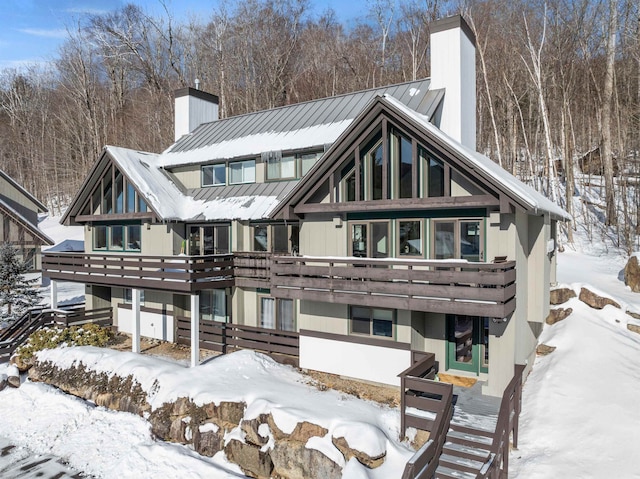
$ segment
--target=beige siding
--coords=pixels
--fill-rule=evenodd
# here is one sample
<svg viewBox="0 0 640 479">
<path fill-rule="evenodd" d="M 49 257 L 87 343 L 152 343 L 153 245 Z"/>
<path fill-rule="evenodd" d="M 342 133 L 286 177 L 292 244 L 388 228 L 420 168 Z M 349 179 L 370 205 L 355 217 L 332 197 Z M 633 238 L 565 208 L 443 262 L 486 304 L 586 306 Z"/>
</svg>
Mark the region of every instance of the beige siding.
<svg viewBox="0 0 640 479">
<path fill-rule="evenodd" d="M 346 222 L 334 222 L 332 218 L 324 221 L 302 222 L 300 229 L 300 252 L 302 255 L 319 256 L 338 256 L 340 257 L 348 255 L 347 244 L 347 238 L 348 230 Z"/>
<path fill-rule="evenodd" d="M 471 182 L 465 177 L 452 169 L 451 174 L 451 196 L 455 197 L 476 195 L 480 195 L 485 194 L 478 187 Z"/>
<path fill-rule="evenodd" d="M 322 332 L 344 335 L 349 335 L 348 305 L 309 301 L 300 301 L 299 305 L 298 324 L 299 330 L 304 329 Z"/>
<path fill-rule="evenodd" d="M 39 211 L 39 207 L 21 191 L 13 186 L 13 185 L 4 179 L 5 178 L 0 177 L 0 192 L 2 192 L 2 196 L 17 203 L 22 206 L 32 211 L 37 213 Z"/>
<path fill-rule="evenodd" d="M 185 188 L 201 188 L 201 170 L 200 165 L 191 165 L 189 166 L 181 167 L 172 169 L 171 172 L 182 186 Z"/>
</svg>

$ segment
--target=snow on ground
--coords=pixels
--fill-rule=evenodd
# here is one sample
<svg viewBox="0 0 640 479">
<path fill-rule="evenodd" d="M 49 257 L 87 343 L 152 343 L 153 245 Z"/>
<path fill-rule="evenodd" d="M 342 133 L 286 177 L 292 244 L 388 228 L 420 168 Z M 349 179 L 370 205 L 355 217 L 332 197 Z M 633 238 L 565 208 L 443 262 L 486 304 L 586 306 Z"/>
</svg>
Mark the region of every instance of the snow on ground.
<svg viewBox="0 0 640 479">
<path fill-rule="evenodd" d="M 640 334 L 627 330 L 627 323 L 640 324 L 624 312 L 625 308 L 640 311 L 640 294 L 631 292 L 618 275 L 626 260 L 611 250 L 608 255 L 593 256 L 576 252 L 560 253 L 558 259 L 558 280 L 563 283 L 570 283 L 577 292 L 582 285 L 612 297 L 623 306 L 622 310 L 609 306 L 600 311 L 590 308 L 576 298 L 560 307 L 573 307 L 573 313 L 566 319 L 552 326 L 545 325 L 540 342 L 558 348 L 548 356 L 538 357 L 524 386 L 518 450 L 511 453 L 510 477 L 529 479 L 556 477 L 600 478 L 605 477 L 640 478 L 640 459 L 636 453 L 639 440 L 640 409 L 636 406 L 640 395 Z"/>
<path fill-rule="evenodd" d="M 148 356 L 91 347 L 53 349 L 39 353 L 41 359 L 50 360 L 61 366 L 82 362 L 86 367 L 126 377 L 131 373 L 145 390 L 153 408 L 183 396 L 191 397 L 197 404 L 225 401 L 246 401 L 246 419 L 270 412 L 279 428 L 290 433 L 297 423 L 306 419 L 329 429 L 327 436 L 315 440 L 312 447 L 334 457 L 335 448 L 331 443 L 331 435 L 340 435 L 374 457 L 386 449 L 387 455 L 384 465 L 374 470 L 368 470 L 357 462 L 345 468 L 344 478 L 386 479 L 400 476 L 405 464 L 413 452 L 408 446 L 397 441 L 399 433 L 399 411 L 333 391 L 321 391 L 306 383 L 306 378 L 291 367 L 281 365 L 266 356 L 250 351 L 241 351 L 213 359 L 195 368 L 188 368 L 172 362 Z M 27 381 L 19 389 L 0 392 L 0 415 L 6 419 L 0 423 L 0 434 L 20 446 L 27 446 L 38 454 L 50 453 L 63 458 L 74 468 L 99 477 L 113 478 L 118 474 L 127 477 L 184 477 L 185 471 L 192 477 L 237 477 L 238 469 L 227 463 L 221 452 L 212 459 L 202 458 L 186 447 L 153 441 L 147 421 L 134 415 L 109 411 L 63 394 L 48 386 Z"/>
<path fill-rule="evenodd" d="M 45 217 L 39 219 L 38 228 L 53 240 L 57 244 L 65 240 L 84 241 L 84 230 L 83 226 L 65 226 L 60 223 L 61 216 L 52 216 L 48 215 Z"/>
</svg>

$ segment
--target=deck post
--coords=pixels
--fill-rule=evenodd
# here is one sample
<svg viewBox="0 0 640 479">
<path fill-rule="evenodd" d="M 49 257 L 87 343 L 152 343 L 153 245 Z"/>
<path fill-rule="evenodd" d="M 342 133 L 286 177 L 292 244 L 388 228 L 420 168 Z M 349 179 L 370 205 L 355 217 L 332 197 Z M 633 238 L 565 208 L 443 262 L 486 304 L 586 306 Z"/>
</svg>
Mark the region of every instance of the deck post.
<svg viewBox="0 0 640 479">
<path fill-rule="evenodd" d="M 51 308 L 53 309 L 57 309 L 58 307 L 58 288 L 57 281 L 55 280 L 51 280 L 50 283 L 50 296 Z"/>
<path fill-rule="evenodd" d="M 132 352 L 136 353 L 140 353 L 140 290 L 135 288 L 131 289 L 132 297 Z"/>
<path fill-rule="evenodd" d="M 199 363 L 199 294 L 191 294 L 191 326 L 190 330 L 191 334 L 191 367 L 196 367 Z"/>
</svg>

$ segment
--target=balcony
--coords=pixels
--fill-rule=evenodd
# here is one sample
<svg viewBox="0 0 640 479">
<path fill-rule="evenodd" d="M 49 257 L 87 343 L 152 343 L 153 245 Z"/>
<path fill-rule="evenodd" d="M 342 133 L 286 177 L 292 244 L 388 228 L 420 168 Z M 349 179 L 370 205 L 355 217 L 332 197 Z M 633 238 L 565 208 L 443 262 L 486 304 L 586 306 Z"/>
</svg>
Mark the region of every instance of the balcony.
<svg viewBox="0 0 640 479">
<path fill-rule="evenodd" d="M 130 288 L 149 289 L 181 293 L 194 293 L 203 289 L 224 288 L 234 285 L 233 269 L 233 255 L 181 256 L 149 256 L 125 254 L 47 253 L 43 253 L 42 265 L 43 275 L 54 280 L 78 282 L 89 284 Z"/>
<path fill-rule="evenodd" d="M 514 261 L 498 263 L 476 263 L 461 261 L 381 259 L 273 256 L 271 267 L 271 294 L 275 297 L 429 312 L 504 318 L 515 310 L 516 274 Z"/>
</svg>

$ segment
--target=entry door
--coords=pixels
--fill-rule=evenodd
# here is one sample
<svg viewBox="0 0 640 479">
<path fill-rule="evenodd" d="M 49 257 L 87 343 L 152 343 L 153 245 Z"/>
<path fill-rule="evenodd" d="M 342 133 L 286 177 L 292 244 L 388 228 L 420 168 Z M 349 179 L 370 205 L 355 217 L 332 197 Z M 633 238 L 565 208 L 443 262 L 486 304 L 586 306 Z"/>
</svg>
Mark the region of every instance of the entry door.
<svg viewBox="0 0 640 479">
<path fill-rule="evenodd" d="M 488 332 L 489 324 L 489 319 L 474 316 L 456 315 L 447 315 L 447 328 L 448 332 L 447 345 L 447 368 L 472 372 L 477 374 L 488 371 L 489 349 L 489 336 Z"/>
</svg>

